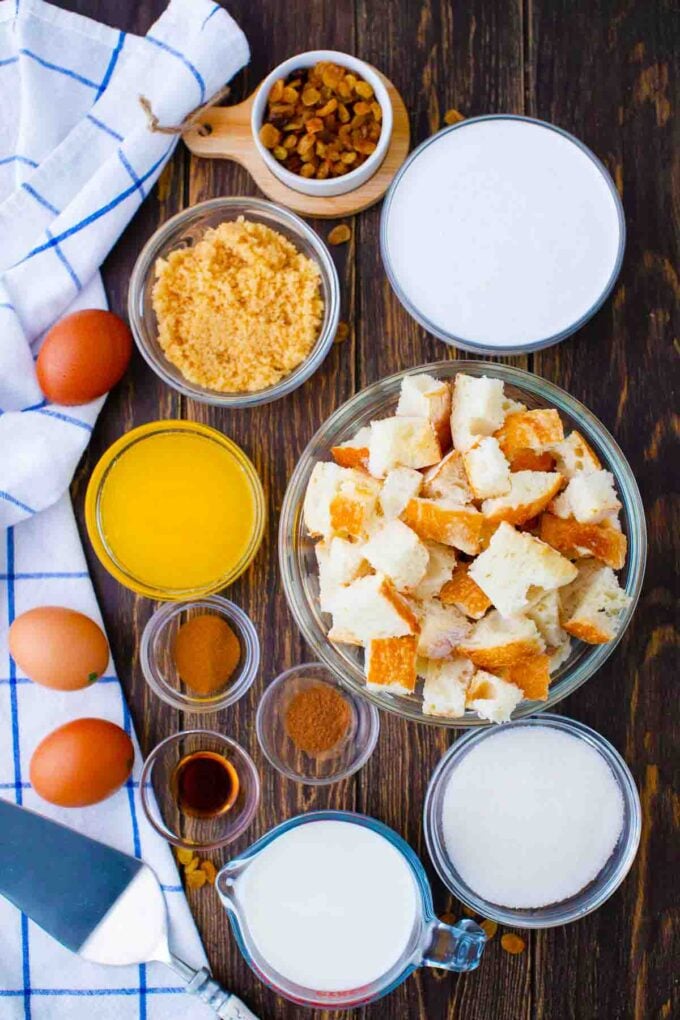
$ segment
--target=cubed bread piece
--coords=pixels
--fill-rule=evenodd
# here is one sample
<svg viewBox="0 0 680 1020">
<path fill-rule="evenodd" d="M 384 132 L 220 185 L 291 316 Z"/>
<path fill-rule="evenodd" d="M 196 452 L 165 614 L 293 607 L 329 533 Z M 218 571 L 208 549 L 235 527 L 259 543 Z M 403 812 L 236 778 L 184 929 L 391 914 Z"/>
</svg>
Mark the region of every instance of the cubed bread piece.
<svg viewBox="0 0 680 1020">
<path fill-rule="evenodd" d="M 553 446 L 564 439 L 563 425 L 556 409 L 534 409 L 508 415 L 496 436 L 503 452 L 510 463 L 513 471 L 520 470 L 519 459 L 527 450 L 539 454 L 551 451 Z"/>
<path fill-rule="evenodd" d="M 331 448 L 331 454 L 335 462 L 343 467 L 358 468 L 367 468 L 371 430 L 368 425 L 360 429 L 353 438 Z"/>
<path fill-rule="evenodd" d="M 440 601 L 446 605 L 453 605 L 467 616 L 475 620 L 481 619 L 491 605 L 491 601 L 484 592 L 469 575 L 469 564 L 461 562 L 457 565 L 452 578 L 443 585 L 439 594 Z"/>
<path fill-rule="evenodd" d="M 395 519 L 384 523 L 375 530 L 363 548 L 363 555 L 376 571 L 380 572 L 390 579 L 399 591 L 409 591 L 417 586 L 426 573 L 430 555 L 426 547 L 413 530 L 399 520 Z"/>
<path fill-rule="evenodd" d="M 524 616 L 504 617 L 494 609 L 474 625 L 471 634 L 457 645 L 458 653 L 471 659 L 476 666 L 487 669 L 494 670 L 511 665 L 517 662 L 543 652 L 545 648 L 545 644 L 534 622 Z"/>
<path fill-rule="evenodd" d="M 604 470 L 598 470 L 590 473 L 581 473 L 572 477 L 564 491 L 551 504 L 550 511 L 557 516 L 563 518 L 573 517 L 580 523 L 599 523 L 618 512 L 621 507 L 614 485 L 614 478 L 611 472 Z"/>
<path fill-rule="evenodd" d="M 593 472 L 601 469 L 601 464 L 595 453 L 580 433 L 574 430 L 564 439 L 553 447 L 552 451 L 555 457 L 557 469 L 568 479 L 573 478 L 576 474 Z"/>
<path fill-rule="evenodd" d="M 319 462 L 314 465 L 306 490 L 303 506 L 303 513 L 305 524 L 309 533 L 313 536 L 324 537 L 330 536 L 332 531 L 330 520 L 330 505 L 339 488 L 344 469 L 334 463 Z"/>
<path fill-rule="evenodd" d="M 434 542 L 425 542 L 429 555 L 429 560 L 426 572 L 419 584 L 411 593 L 416 600 L 423 600 L 438 596 L 444 585 L 452 578 L 456 564 L 456 553 L 453 548 Z"/>
<path fill-rule="evenodd" d="M 505 418 L 506 418 L 511 414 L 522 412 L 528 410 L 525 404 L 510 397 L 504 392 L 502 403 L 502 407 Z"/>
<path fill-rule="evenodd" d="M 510 474 L 510 488 L 506 495 L 484 500 L 481 510 L 490 521 L 506 521 L 512 524 L 520 525 L 539 515 L 553 499 L 561 487 L 563 479 L 559 473 L 528 471 L 521 471 Z"/>
<path fill-rule="evenodd" d="M 372 422 L 369 449 L 368 470 L 375 478 L 382 478 L 392 469 L 398 467 L 423 468 L 438 463 L 442 455 L 442 451 L 432 424 L 424 417 L 395 417 Z"/>
<path fill-rule="evenodd" d="M 550 658 L 549 668 L 552 677 L 568 659 L 571 653 L 571 638 L 565 631 L 565 639 L 563 643 L 556 648 L 548 648 L 546 651 Z"/>
<path fill-rule="evenodd" d="M 450 416 L 451 412 L 451 390 L 448 382 L 437 380 L 432 376 L 424 373 L 405 377 L 402 382 L 400 396 L 396 412 L 398 416 L 427 418 L 431 422 L 443 450 L 449 449 L 451 442 Z"/>
<path fill-rule="evenodd" d="M 409 694 L 414 692 L 417 680 L 416 667 L 416 638 L 410 635 L 398 637 L 374 638 L 366 646 L 366 657 L 365 668 L 368 687 L 375 690 L 387 691 L 398 694 Z"/>
<path fill-rule="evenodd" d="M 381 573 L 360 578 L 340 589 L 333 601 L 333 626 L 327 637 L 333 642 L 367 645 L 370 640 L 381 637 L 395 637 L 418 633 L 419 627 L 418 619 L 411 606 L 396 590 L 389 580 Z"/>
<path fill-rule="evenodd" d="M 563 620 L 563 627 L 571 635 L 589 644 L 599 644 L 606 643 L 614 638 L 619 628 L 620 616 L 632 600 L 620 586 L 616 576 L 611 568 L 591 559 L 579 562 L 578 577 L 562 592 Z"/>
<path fill-rule="evenodd" d="M 615 570 L 620 569 L 624 566 L 627 552 L 627 538 L 608 518 L 597 524 L 581 524 L 574 518 L 561 518 L 547 512 L 541 516 L 539 535 L 541 539 L 571 559 L 589 556 L 593 556 Z"/>
<path fill-rule="evenodd" d="M 472 628 L 470 621 L 453 606 L 444 606 L 434 598 L 418 604 L 417 611 L 420 623 L 420 632 L 418 638 L 418 656 L 429 659 L 441 659 L 450 656 L 462 640 L 466 638 Z"/>
<path fill-rule="evenodd" d="M 552 472 L 555 468 L 555 458 L 551 452 L 545 452 L 541 453 L 527 449 L 518 452 L 513 458 L 511 468 L 512 471 L 537 471 Z"/>
<path fill-rule="evenodd" d="M 492 435 L 500 428 L 505 418 L 503 382 L 498 379 L 470 376 L 459 372 L 455 379 L 452 397 L 451 430 L 454 447 L 462 453 L 470 448 L 477 438 Z"/>
<path fill-rule="evenodd" d="M 341 469 L 344 473 L 337 490 L 330 503 L 330 525 L 332 533 L 343 537 L 350 536 L 361 539 L 367 536 L 375 523 L 380 492 L 380 483 L 362 471 L 351 469 Z"/>
<path fill-rule="evenodd" d="M 380 495 L 380 504 L 383 515 L 387 520 L 399 517 L 410 500 L 419 494 L 422 485 L 423 477 L 419 471 L 411 468 L 399 467 L 388 472 L 385 478 Z"/>
<path fill-rule="evenodd" d="M 537 593 L 537 589 L 550 591 L 570 583 L 576 577 L 577 569 L 573 564 L 550 546 L 529 534 L 520 532 L 506 522 L 502 522 L 498 527 L 485 551 L 480 554 L 472 564 L 469 571 L 470 575 L 501 613 L 508 616 L 522 612 Z"/>
<path fill-rule="evenodd" d="M 315 550 L 319 572 L 319 601 L 321 611 L 331 613 L 334 599 L 340 588 L 350 583 L 370 570 L 363 553 L 362 543 L 354 543 L 338 537 L 317 543 Z"/>
<path fill-rule="evenodd" d="M 502 496 L 510 492 L 511 485 L 510 466 L 496 439 L 492 437 L 485 437 L 477 441 L 470 449 L 463 454 L 463 461 L 471 489 L 475 499 L 486 499 Z"/>
<path fill-rule="evenodd" d="M 543 701 L 547 699 L 550 680 L 550 658 L 547 654 L 541 653 L 519 661 L 499 671 L 502 678 L 508 682 L 514 684 L 522 690 L 525 699 Z"/>
<path fill-rule="evenodd" d="M 430 468 L 424 473 L 422 489 L 422 496 L 433 499 L 444 499 L 457 504 L 463 505 L 472 501 L 473 496 L 468 480 L 461 452 L 457 450 L 451 450 L 439 463 Z"/>
<path fill-rule="evenodd" d="M 410 500 L 402 515 L 402 520 L 423 539 L 434 541 L 456 548 L 470 555 L 477 555 L 487 542 L 490 531 L 489 523 L 482 513 L 471 506 L 462 507 L 444 500 L 438 501 L 420 498 Z"/>
<path fill-rule="evenodd" d="M 525 611 L 525 615 L 535 623 L 542 638 L 548 648 L 558 648 L 568 637 L 561 624 L 561 600 L 557 590 L 542 593 L 532 601 Z"/>
<path fill-rule="evenodd" d="M 450 718 L 457 718 L 464 715 L 467 691 L 475 670 L 471 661 L 463 657 L 457 657 L 452 659 L 428 660 L 424 673 L 423 700 L 423 711 L 425 715 L 440 716 Z"/>
<path fill-rule="evenodd" d="M 514 684 L 483 670 L 478 670 L 472 679 L 466 695 L 466 706 L 477 713 L 480 717 L 494 723 L 501 723 L 509 721 L 515 708 L 523 699 L 523 691 Z"/>
</svg>

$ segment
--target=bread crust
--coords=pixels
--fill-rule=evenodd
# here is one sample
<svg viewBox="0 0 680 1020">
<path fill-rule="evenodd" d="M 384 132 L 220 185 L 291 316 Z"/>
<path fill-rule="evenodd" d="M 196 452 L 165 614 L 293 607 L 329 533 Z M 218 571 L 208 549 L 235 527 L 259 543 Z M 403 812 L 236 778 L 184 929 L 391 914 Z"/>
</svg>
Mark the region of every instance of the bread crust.
<svg viewBox="0 0 680 1020">
<path fill-rule="evenodd" d="M 539 538 L 563 554 L 571 558 L 577 558 L 583 555 L 583 550 L 587 550 L 597 559 L 616 570 L 624 567 L 627 551 L 627 540 L 625 535 L 607 522 L 595 524 L 581 524 L 574 518 L 560 518 L 546 511 L 540 518 Z"/>
</svg>

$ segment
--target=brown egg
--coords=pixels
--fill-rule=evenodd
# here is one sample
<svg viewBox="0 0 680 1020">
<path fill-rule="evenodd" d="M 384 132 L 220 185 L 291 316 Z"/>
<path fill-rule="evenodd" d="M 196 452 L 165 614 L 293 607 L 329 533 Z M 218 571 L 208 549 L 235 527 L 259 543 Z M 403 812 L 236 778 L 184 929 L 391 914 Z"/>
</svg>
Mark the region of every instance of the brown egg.
<svg viewBox="0 0 680 1020">
<path fill-rule="evenodd" d="M 109 659 L 109 645 L 102 630 L 90 617 L 71 609 L 54 606 L 45 606 L 29 610 L 16 618 L 9 629 L 9 651 L 19 667 L 34 681 L 45 686 L 64 691 L 82 689 L 95 681 L 105 672 Z"/>
<path fill-rule="evenodd" d="M 50 401 L 64 405 L 84 404 L 107 392 L 121 379 L 128 365 L 132 351 L 132 337 L 128 325 L 114 313 L 104 310 L 93 309 L 74 312 L 60 320 L 49 330 L 38 356 L 36 367 L 38 382 L 44 394 Z"/>
<path fill-rule="evenodd" d="M 64 807 L 79 807 L 98 803 L 111 795 L 125 783 L 131 773 L 134 757 L 133 742 L 122 728 L 110 722 L 95 718 L 81 718 L 68 723 L 56 729 L 42 740 L 33 753 L 30 764 L 30 782 L 37 793 L 48 802 Z"/>
</svg>

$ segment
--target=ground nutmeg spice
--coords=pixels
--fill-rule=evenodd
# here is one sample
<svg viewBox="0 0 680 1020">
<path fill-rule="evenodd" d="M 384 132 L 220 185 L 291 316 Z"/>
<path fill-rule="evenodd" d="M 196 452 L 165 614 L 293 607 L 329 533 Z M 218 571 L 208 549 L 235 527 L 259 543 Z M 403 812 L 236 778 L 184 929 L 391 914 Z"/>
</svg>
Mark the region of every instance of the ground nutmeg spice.
<svg viewBox="0 0 680 1020">
<path fill-rule="evenodd" d="M 340 692 L 326 685 L 317 683 L 298 691 L 292 698 L 287 708 L 284 721 L 285 730 L 299 749 L 310 754 L 318 754 L 329 750 L 338 745 L 347 732 L 350 724 L 351 716 L 349 704 Z"/>
</svg>

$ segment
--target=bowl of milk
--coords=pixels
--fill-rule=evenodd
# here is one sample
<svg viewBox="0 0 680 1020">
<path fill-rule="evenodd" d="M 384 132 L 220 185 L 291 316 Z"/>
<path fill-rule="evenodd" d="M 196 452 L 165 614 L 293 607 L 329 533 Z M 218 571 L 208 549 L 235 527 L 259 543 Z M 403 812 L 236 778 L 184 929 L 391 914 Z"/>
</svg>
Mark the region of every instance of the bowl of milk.
<svg viewBox="0 0 680 1020">
<path fill-rule="evenodd" d="M 411 848 L 392 829 L 367 816 L 345 811 L 320 811 L 298 816 L 274 828 L 241 855 L 227 863 L 217 876 L 216 888 L 227 911 L 241 952 L 255 973 L 277 993 L 298 1004 L 322 1008 L 343 1008 L 368 1003 L 388 993 L 420 966 L 431 966 L 459 972 L 477 968 L 485 945 L 485 934 L 476 923 L 466 918 L 451 927 L 434 916 L 430 887 L 423 867 Z"/>
<path fill-rule="evenodd" d="M 625 246 L 625 222 L 621 201 L 609 173 L 593 153 L 575 137 L 549 123 L 513 115 L 493 115 L 466 120 L 439 132 L 416 148 L 395 177 L 385 200 L 381 221 L 381 252 L 387 275 L 402 304 L 426 330 L 445 341 L 473 352 L 494 355 L 531 352 L 558 342 L 575 332 L 599 309 L 611 291 L 619 273 Z"/>
<path fill-rule="evenodd" d="M 468 735 L 455 743 L 443 757 L 430 780 L 424 807 L 424 825 L 427 847 L 438 874 L 453 895 L 476 913 L 514 927 L 541 928 L 558 926 L 579 919 L 602 905 L 622 883 L 635 859 L 641 832 L 641 806 L 634 780 L 622 757 L 599 733 L 574 720 L 546 713 Z"/>
</svg>

